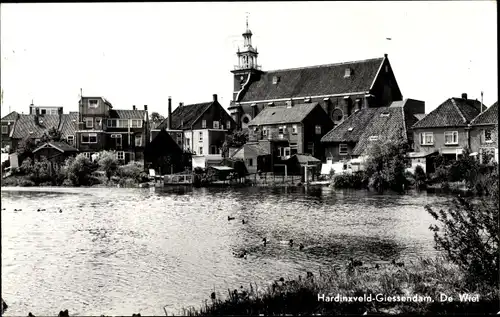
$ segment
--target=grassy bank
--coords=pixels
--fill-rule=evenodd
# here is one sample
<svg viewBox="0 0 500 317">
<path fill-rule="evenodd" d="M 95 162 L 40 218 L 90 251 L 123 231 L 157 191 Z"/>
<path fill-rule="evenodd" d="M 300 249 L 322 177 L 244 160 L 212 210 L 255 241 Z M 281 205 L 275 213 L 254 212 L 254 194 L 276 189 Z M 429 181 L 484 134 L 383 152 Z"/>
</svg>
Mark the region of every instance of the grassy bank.
<svg viewBox="0 0 500 317">
<path fill-rule="evenodd" d="M 440 259 L 438 260 L 420 260 L 415 263 L 406 263 L 402 266 L 391 264 L 382 264 L 377 267 L 373 265 L 357 267 L 353 269 L 333 269 L 327 272 L 319 272 L 312 276 L 288 280 L 277 281 L 265 289 L 259 289 L 255 286 L 229 291 L 224 295 L 214 294 L 198 309 L 184 309 L 180 314 L 192 316 L 215 315 L 253 315 L 257 314 L 274 315 L 291 314 L 295 315 L 310 314 L 356 314 L 361 315 L 366 312 L 370 314 L 433 314 L 496 313 L 498 309 L 498 289 L 485 288 L 480 285 L 468 285 L 461 271 L 455 266 Z M 370 302 L 330 302 L 318 300 L 318 294 L 328 296 L 362 296 L 372 294 L 374 300 Z M 375 301 L 377 293 L 387 297 L 396 296 L 430 296 L 431 302 L 394 301 L 385 300 Z M 463 294 L 479 294 L 479 302 L 461 302 L 459 296 Z M 441 293 L 453 298 L 452 302 L 440 302 Z"/>
</svg>

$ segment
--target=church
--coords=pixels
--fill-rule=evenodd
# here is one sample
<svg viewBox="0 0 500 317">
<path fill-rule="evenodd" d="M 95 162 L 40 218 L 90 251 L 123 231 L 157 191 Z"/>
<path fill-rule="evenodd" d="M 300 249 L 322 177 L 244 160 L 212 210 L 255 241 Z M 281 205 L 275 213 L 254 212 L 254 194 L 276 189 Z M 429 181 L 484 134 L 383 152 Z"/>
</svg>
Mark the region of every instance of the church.
<svg viewBox="0 0 500 317">
<path fill-rule="evenodd" d="M 293 104 L 313 103 L 318 102 L 336 126 L 357 110 L 365 108 L 382 107 L 388 106 L 394 101 L 402 101 L 402 96 L 387 55 L 377 58 L 332 64 L 277 70 L 263 71 L 257 61 L 258 55 L 257 49 L 252 46 L 252 33 L 248 26 L 248 19 L 243 37 L 244 43 L 242 50 L 237 50 L 238 63 L 232 71 L 234 78 L 233 95 L 229 110 L 239 129 L 248 129 L 248 123 L 254 118 L 266 107 L 283 106 L 293 106 Z"/>
</svg>

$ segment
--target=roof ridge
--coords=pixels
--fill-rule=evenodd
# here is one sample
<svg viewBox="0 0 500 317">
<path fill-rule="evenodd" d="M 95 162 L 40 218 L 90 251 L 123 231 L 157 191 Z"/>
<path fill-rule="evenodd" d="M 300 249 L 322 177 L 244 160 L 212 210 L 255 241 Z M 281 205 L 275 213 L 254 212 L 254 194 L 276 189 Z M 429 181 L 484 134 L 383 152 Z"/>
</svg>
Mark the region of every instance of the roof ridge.
<svg viewBox="0 0 500 317">
<path fill-rule="evenodd" d="M 458 111 L 464 121 L 464 123 L 468 123 L 465 117 L 462 112 L 458 106 L 454 97 L 451 98 L 453 106 L 458 110 Z"/>
<path fill-rule="evenodd" d="M 360 60 L 350 61 L 346 62 L 342 62 L 326 64 L 322 64 L 318 65 L 301 67 L 291 68 L 287 68 L 264 71 L 267 73 L 282 71 L 298 70 L 305 69 L 317 68 L 326 67 L 338 66 L 342 65 L 359 63 L 378 60 L 383 60 L 384 58 L 385 57 L 381 57 L 379 58 L 375 58 Z"/>
</svg>

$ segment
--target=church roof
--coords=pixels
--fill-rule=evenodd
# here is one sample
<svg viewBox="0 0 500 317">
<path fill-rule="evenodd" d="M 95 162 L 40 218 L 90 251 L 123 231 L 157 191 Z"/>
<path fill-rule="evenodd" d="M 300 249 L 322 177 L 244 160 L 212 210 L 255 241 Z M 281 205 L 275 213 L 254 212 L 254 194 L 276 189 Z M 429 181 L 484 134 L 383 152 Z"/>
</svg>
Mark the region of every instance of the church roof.
<svg viewBox="0 0 500 317">
<path fill-rule="evenodd" d="M 253 120 L 248 123 L 249 126 L 262 125 L 282 124 L 291 123 L 299 123 L 303 121 L 307 116 L 318 104 L 316 101 L 315 103 L 311 103 L 297 104 L 289 108 L 285 107 L 267 107 L 262 110 Z"/>
<path fill-rule="evenodd" d="M 370 59 L 348 62 L 290 69 L 274 70 L 265 72 L 260 75 L 260 80 L 250 83 L 246 91 L 239 102 L 246 102 L 264 100 L 271 100 L 288 98 L 330 95 L 369 91 L 385 59 L 385 58 Z M 346 76 L 346 69 L 350 69 L 350 76 Z M 276 84 L 274 79 L 278 79 Z"/>
</svg>

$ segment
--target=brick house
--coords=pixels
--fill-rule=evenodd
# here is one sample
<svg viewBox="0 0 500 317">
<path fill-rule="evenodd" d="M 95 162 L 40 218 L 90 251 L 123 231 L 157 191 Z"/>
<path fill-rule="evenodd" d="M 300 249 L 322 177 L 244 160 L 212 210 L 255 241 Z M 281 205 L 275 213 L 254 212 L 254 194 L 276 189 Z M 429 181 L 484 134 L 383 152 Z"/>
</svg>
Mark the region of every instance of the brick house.
<svg viewBox="0 0 500 317">
<path fill-rule="evenodd" d="M 462 154 L 463 149 L 467 148 L 471 148 L 470 139 L 470 123 L 481 111 L 481 103 L 476 100 L 467 99 L 467 94 L 462 94 L 461 98 L 452 97 L 448 99 L 419 121 L 412 126 L 413 136 L 415 141 L 414 146 L 414 152 L 423 157 L 434 153 L 438 153 L 449 159 L 455 159 Z"/>
<path fill-rule="evenodd" d="M 235 123 L 231 117 L 220 104 L 215 93 L 212 101 L 202 103 L 187 105 L 180 103 L 178 107 L 172 112 L 171 107 L 171 100 L 169 97 L 169 103 L 168 116 L 156 129 L 152 130 L 152 139 L 163 129 L 169 134 L 184 151 L 192 152 L 194 161 L 206 162 L 214 160 L 218 162 L 222 161 L 221 148 L 225 140 L 226 135 L 235 128 Z"/>
<path fill-rule="evenodd" d="M 270 154 L 272 158 L 277 157 L 283 160 L 290 158 L 293 154 L 310 154 L 321 159 L 324 153 L 320 140 L 327 132 L 333 128 L 333 123 L 319 103 L 304 103 L 286 106 L 267 107 L 260 112 L 253 120 L 248 123 L 249 138 L 247 147 L 244 147 L 245 154 L 254 152 L 260 155 Z M 249 162 L 257 162 L 257 157 L 249 157 L 245 156 L 248 171 L 253 169 Z M 260 145 L 254 149 L 248 148 L 252 144 Z"/>
<path fill-rule="evenodd" d="M 498 162 L 498 102 L 495 102 L 493 105 L 481 113 L 471 121 L 470 138 L 470 143 L 471 151 L 478 153 L 479 157 L 481 163 L 485 163 L 484 158 L 488 155 L 495 158 L 495 161 Z"/>
<path fill-rule="evenodd" d="M 78 126 L 76 130 L 76 147 L 82 152 L 90 158 L 93 153 L 105 150 L 116 151 L 117 158 L 120 162 L 125 163 L 132 161 L 139 161 L 143 160 L 143 152 L 147 142 L 149 142 L 149 131 L 148 127 L 149 121 L 147 106 L 145 105 L 143 110 L 138 110 L 135 106 L 130 110 L 114 109 L 111 103 L 102 97 L 81 97 L 79 104 L 79 111 Z"/>
<path fill-rule="evenodd" d="M 251 38 L 253 34 L 248 28 L 243 34 L 244 42 L 243 50 L 237 49 L 238 63 L 231 72 L 234 76 L 233 97 L 229 109 L 230 113 L 240 129 L 246 129 L 249 122 L 268 106 L 284 106 L 290 103 L 298 103 L 315 102 L 319 104 L 334 123 L 338 124 L 356 110 L 364 108 L 388 106 L 394 101 L 402 100 L 402 95 L 386 53 L 383 57 L 349 62 L 298 68 L 267 71 L 263 71 L 257 63 L 258 51 L 252 45 Z"/>
<path fill-rule="evenodd" d="M 416 114 L 424 112 L 425 104 L 421 101 L 410 99 L 400 102 L 394 102 L 390 107 L 372 108 L 367 108 L 357 111 L 341 123 L 326 134 L 321 140 L 325 149 L 325 157 L 333 162 L 346 161 L 367 155 L 369 149 L 372 144 L 378 144 L 401 138 L 406 141 L 411 145 L 413 141 L 412 133 L 409 128 L 418 121 Z"/>
</svg>

